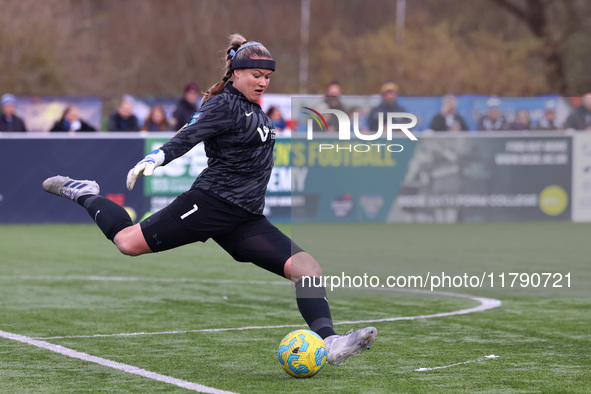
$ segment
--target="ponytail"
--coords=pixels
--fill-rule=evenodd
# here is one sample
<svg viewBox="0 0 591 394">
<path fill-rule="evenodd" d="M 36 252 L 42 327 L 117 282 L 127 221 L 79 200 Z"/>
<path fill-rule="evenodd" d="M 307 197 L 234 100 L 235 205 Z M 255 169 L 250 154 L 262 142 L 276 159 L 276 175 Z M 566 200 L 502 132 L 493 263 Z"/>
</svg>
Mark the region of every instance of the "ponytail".
<svg viewBox="0 0 591 394">
<path fill-rule="evenodd" d="M 222 92 L 226 84 L 233 74 L 233 69 L 250 68 L 262 68 L 275 70 L 275 63 L 269 51 L 261 44 L 257 42 L 249 42 L 241 34 L 234 34 L 230 36 L 230 45 L 226 52 L 225 63 L 225 72 L 221 81 L 213 85 L 205 92 L 202 100 L 202 104 L 209 98 Z"/>
<path fill-rule="evenodd" d="M 237 51 L 243 44 L 247 42 L 245 38 L 239 34 L 232 34 L 230 37 L 230 45 L 226 52 L 225 63 L 225 73 L 221 81 L 218 82 L 212 86 L 205 92 L 202 101 L 203 104 L 208 98 L 220 94 L 223 90 L 227 82 L 232 76 L 232 72 L 231 68 L 232 62 L 232 56 L 231 51 Z"/>
</svg>

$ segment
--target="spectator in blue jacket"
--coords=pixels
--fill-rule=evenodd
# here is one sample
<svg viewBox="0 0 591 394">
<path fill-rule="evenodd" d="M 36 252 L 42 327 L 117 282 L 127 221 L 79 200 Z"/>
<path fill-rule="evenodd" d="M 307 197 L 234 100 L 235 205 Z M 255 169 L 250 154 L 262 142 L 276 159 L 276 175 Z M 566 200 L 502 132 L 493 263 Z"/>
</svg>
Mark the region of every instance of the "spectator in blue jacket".
<svg viewBox="0 0 591 394">
<path fill-rule="evenodd" d="M 267 111 L 267 115 L 271 120 L 275 129 L 276 132 L 280 132 L 284 130 L 286 127 L 286 123 L 282 116 L 280 108 L 276 106 L 271 106 Z"/>
</svg>

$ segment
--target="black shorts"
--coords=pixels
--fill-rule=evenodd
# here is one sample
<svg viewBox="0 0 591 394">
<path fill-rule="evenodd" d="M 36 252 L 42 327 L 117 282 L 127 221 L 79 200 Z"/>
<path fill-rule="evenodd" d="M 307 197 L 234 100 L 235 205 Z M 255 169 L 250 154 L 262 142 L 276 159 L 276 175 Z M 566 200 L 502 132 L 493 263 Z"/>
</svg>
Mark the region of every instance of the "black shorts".
<svg viewBox="0 0 591 394">
<path fill-rule="evenodd" d="M 160 252 L 198 241 L 204 242 L 211 238 L 221 246 L 237 261 L 253 263 L 284 278 L 283 266 L 290 257 L 302 250 L 262 215 L 253 214 L 234 204 L 229 202 L 210 192 L 197 189 L 188 191 L 180 195 L 167 207 L 149 217 L 140 223 L 142 233 L 152 252 Z"/>
</svg>

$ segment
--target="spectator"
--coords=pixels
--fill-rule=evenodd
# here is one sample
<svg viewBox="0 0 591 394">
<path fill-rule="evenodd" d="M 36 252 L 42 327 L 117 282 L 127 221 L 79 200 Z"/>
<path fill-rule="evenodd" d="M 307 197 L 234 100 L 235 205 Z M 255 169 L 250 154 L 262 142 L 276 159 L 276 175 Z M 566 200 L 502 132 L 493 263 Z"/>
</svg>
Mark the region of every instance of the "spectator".
<svg viewBox="0 0 591 394">
<path fill-rule="evenodd" d="M 108 131 L 126 132 L 130 132 L 139 131 L 139 124 L 138 119 L 132 112 L 132 103 L 129 101 L 124 99 L 119 105 L 116 111 L 109 116 L 108 127 Z"/>
<path fill-rule="evenodd" d="M 15 115 L 15 111 L 16 97 L 11 94 L 4 94 L 1 99 L 2 110 L 2 114 L 0 116 L 0 131 L 17 132 L 26 132 L 27 130 L 24 121 L 19 117 Z"/>
<path fill-rule="evenodd" d="M 517 113 L 514 122 L 511 123 L 509 127 L 510 130 L 521 131 L 526 130 L 530 130 L 530 117 L 529 112 L 525 109 L 520 109 Z"/>
<path fill-rule="evenodd" d="M 480 118 L 478 122 L 477 130 L 482 131 L 490 131 L 507 130 L 507 125 L 506 121 L 500 110 L 500 106 L 501 102 L 499 98 L 495 96 L 488 99 L 487 104 L 488 109 L 487 114 Z"/>
<path fill-rule="evenodd" d="M 176 130 L 178 130 L 188 123 L 192 116 L 194 112 L 196 112 L 198 108 L 198 104 L 197 100 L 199 96 L 199 88 L 197 84 L 193 82 L 186 84 L 184 91 L 184 97 L 178 101 L 176 108 L 173 114 L 175 120 Z"/>
<path fill-rule="evenodd" d="M 83 120 L 79 116 L 79 110 L 75 105 L 66 107 L 60 120 L 56 121 L 50 131 L 53 132 L 68 132 L 72 133 L 77 132 L 93 132 L 97 130 L 92 126 Z"/>
<path fill-rule="evenodd" d="M 329 83 L 326 88 L 325 99 L 323 109 L 334 109 L 339 110 L 345 113 L 348 113 L 348 111 L 341 101 L 342 90 L 339 82 L 335 80 Z M 329 115 L 325 117 L 327 125 L 328 131 L 339 131 L 339 126 L 337 117 L 334 115 Z"/>
<path fill-rule="evenodd" d="M 267 115 L 271 120 L 275 129 L 276 133 L 277 132 L 283 131 L 286 127 L 286 123 L 282 116 L 280 108 L 275 106 L 271 106 L 267 111 Z"/>
<path fill-rule="evenodd" d="M 443 97 L 440 113 L 433 117 L 430 124 L 429 129 L 437 132 L 444 131 L 452 131 L 454 132 L 467 131 L 468 128 L 464 120 L 457 112 L 457 101 L 454 95 L 447 95 Z"/>
<path fill-rule="evenodd" d="M 376 132 L 379 128 L 379 121 L 381 115 L 383 124 L 382 125 L 385 129 L 386 121 L 386 113 L 391 112 L 408 112 L 397 102 L 398 92 L 398 87 L 393 81 L 386 81 L 381 88 L 381 93 L 382 99 L 381 103 L 372 109 L 368 117 L 368 123 L 370 132 Z M 399 123 L 408 123 L 409 119 L 407 118 L 395 119 Z"/>
<path fill-rule="evenodd" d="M 167 119 L 163 107 L 159 105 L 156 105 L 151 108 L 150 112 L 143 125 L 141 129 L 143 131 L 172 131 L 172 128 Z"/>
<path fill-rule="evenodd" d="M 354 106 L 349 109 L 348 116 L 350 120 L 351 124 L 351 130 L 353 133 L 355 126 L 357 129 L 361 134 L 367 134 L 369 130 L 367 120 L 369 111 L 364 108 L 360 106 Z M 357 117 L 357 121 L 355 125 L 355 117 Z"/>
<path fill-rule="evenodd" d="M 536 126 L 536 130 L 557 130 L 560 128 L 555 124 L 556 114 L 556 103 L 553 101 L 547 101 L 544 106 L 544 116 Z"/>
<path fill-rule="evenodd" d="M 591 93 L 588 93 L 583 96 L 582 101 L 582 105 L 571 112 L 566 121 L 564 127 L 565 129 L 584 130 L 591 130 Z"/>
</svg>

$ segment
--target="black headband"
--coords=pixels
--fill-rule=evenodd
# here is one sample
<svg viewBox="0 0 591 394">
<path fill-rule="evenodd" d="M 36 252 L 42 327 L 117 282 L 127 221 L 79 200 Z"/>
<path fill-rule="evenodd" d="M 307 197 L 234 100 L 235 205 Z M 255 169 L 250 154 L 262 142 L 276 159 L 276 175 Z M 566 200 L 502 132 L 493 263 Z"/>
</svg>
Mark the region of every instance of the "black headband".
<svg viewBox="0 0 591 394">
<path fill-rule="evenodd" d="M 275 61 L 268 59 L 237 59 L 232 61 L 231 70 L 239 69 L 252 68 L 268 69 L 274 71 L 275 71 Z"/>
</svg>

